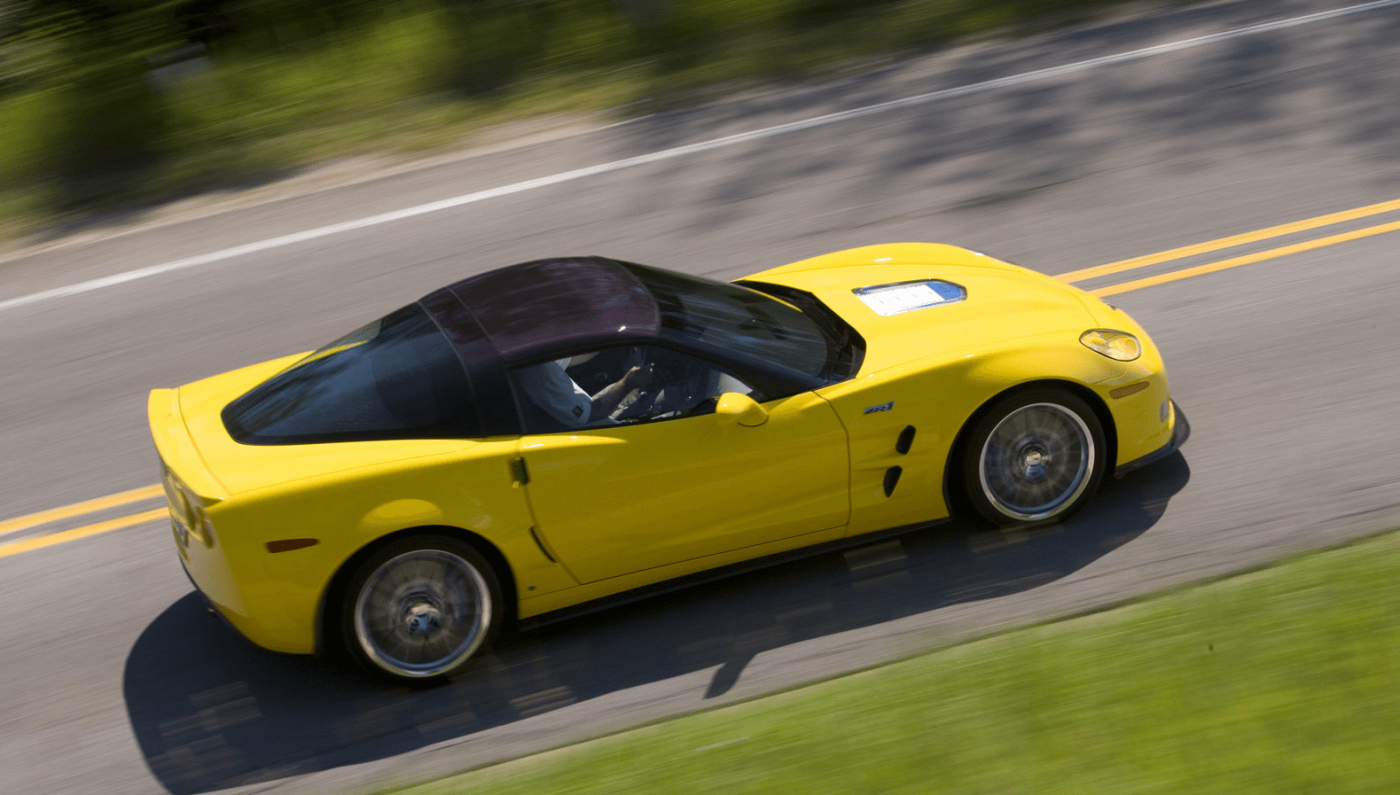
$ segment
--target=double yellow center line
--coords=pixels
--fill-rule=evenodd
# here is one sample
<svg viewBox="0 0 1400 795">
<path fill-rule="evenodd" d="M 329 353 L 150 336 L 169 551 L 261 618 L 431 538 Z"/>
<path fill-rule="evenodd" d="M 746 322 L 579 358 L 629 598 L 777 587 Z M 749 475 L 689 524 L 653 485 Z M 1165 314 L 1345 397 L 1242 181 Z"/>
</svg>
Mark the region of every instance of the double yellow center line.
<svg viewBox="0 0 1400 795">
<path fill-rule="evenodd" d="M 0 538 L 68 519 L 104 511 L 163 496 L 164 490 L 160 485 L 144 487 L 31 514 L 0 522 Z M 168 515 L 165 507 L 87 525 L 0 545 L 1 558 L 164 518 Z"/>
<path fill-rule="evenodd" d="M 1318 229 L 1400 210 L 1400 199 L 1329 214 L 1062 274 L 1054 277 L 1067 283 L 1076 283 Z M 1103 297 L 1127 292 L 1395 231 L 1400 231 L 1400 220 L 1397 220 L 1184 268 L 1103 287 L 1088 289 L 1091 294 Z M 0 538 L 70 519 L 154 499 L 163 495 L 162 486 L 153 485 L 35 513 L 0 522 Z M 167 510 L 163 507 L 73 528 L 0 544 L 0 558 L 167 518 Z"/>
<path fill-rule="evenodd" d="M 1393 200 L 1258 230 L 1202 243 L 1061 274 L 1055 278 L 1068 283 L 1074 283 L 1231 248 L 1400 210 L 1400 200 Z M 1400 221 L 1395 221 L 1253 253 L 1096 289 L 1089 290 L 1093 295 L 1103 297 L 1184 279 L 1385 233 L 1400 230 Z"/>
</svg>

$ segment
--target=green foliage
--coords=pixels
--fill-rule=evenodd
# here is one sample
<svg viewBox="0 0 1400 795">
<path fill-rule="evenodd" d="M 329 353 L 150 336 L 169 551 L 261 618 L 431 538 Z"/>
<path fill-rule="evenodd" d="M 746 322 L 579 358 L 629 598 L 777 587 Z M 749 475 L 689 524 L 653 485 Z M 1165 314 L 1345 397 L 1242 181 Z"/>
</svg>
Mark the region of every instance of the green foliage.
<svg viewBox="0 0 1400 795">
<path fill-rule="evenodd" d="M 743 705 L 707 712 L 572 748 L 402 791 L 401 795 L 652 792 L 657 793 L 1105 793 L 1371 793 L 1400 791 L 1400 765 L 1393 748 L 1400 731 L 1400 576 L 1400 535 L 1394 534 L 1097 615 L 1022 630 Z"/>
<path fill-rule="evenodd" d="M 864 12 L 869 12 L 872 6 L 890 4 L 891 0 L 790 0 L 787 4 L 787 15 L 796 24 L 817 24 L 834 22 Z"/>
<path fill-rule="evenodd" d="M 474 0 L 11 0 L 0 20 L 0 131 L 0 206 L 24 209 L 0 218 L 0 237 L 57 212 L 144 201 L 370 148 L 415 148 L 452 141 L 478 125 L 529 114 L 620 105 L 640 100 L 690 102 L 706 86 L 818 71 L 849 58 L 917 46 L 1050 11 L 1099 5 L 1110 0 Z"/>
<path fill-rule="evenodd" d="M 52 203 L 50 193 L 52 186 L 45 162 L 48 156 L 46 143 L 61 126 L 58 116 L 59 103 L 52 90 L 30 92 L 0 100 L 0 186 L 27 186 L 27 191 L 0 190 L 0 217 L 23 217 L 36 213 Z"/>
<path fill-rule="evenodd" d="M 58 198 L 62 206 L 79 205 L 121 193 L 127 181 L 140 178 L 139 173 L 161 155 L 168 126 L 167 110 L 161 97 L 145 79 L 143 63 L 131 58 L 110 58 L 104 68 L 72 68 L 70 79 L 53 90 L 60 115 L 41 159 L 58 182 Z M 82 55 L 75 52 L 72 57 L 76 60 Z"/>
<path fill-rule="evenodd" d="M 12 83 L 30 86 L 31 95 L 10 101 L 4 110 L 14 113 L 39 113 L 42 135 L 29 135 L 23 151 L 3 150 L 6 158 L 21 156 L 24 163 L 0 168 L 0 175 L 22 174 L 37 168 L 45 181 L 44 195 L 59 208 L 80 206 L 126 193 L 126 184 L 160 156 L 168 126 L 167 108 L 148 78 L 148 56 L 178 39 L 175 25 L 163 4 L 125 0 L 86 3 L 81 0 L 54 0 L 28 7 L 6 48 L 38 50 L 45 70 L 12 77 Z"/>
<path fill-rule="evenodd" d="M 446 23 L 448 39 L 452 46 L 439 65 L 433 83 L 444 88 L 470 96 L 499 93 L 520 78 L 538 56 L 538 44 L 549 36 L 548 17 L 533 17 L 525 11 L 513 8 L 483 9 L 463 5 L 452 9 L 442 16 Z"/>
</svg>

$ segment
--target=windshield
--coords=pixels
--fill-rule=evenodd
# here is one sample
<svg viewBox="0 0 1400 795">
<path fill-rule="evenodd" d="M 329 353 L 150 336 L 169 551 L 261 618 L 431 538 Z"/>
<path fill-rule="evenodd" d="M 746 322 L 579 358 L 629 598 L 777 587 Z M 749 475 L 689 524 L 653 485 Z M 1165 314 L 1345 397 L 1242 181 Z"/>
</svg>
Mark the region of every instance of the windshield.
<svg viewBox="0 0 1400 795">
<path fill-rule="evenodd" d="M 477 435 L 470 385 L 454 349 L 422 308 L 415 303 L 379 319 L 313 353 L 231 403 L 223 412 L 224 423 L 233 439 L 246 444 L 288 444 L 402 438 L 455 437 Z"/>
<path fill-rule="evenodd" d="M 852 338 L 832 323 L 845 325 L 813 298 L 819 313 L 807 314 L 793 305 L 748 288 L 622 262 L 647 288 L 658 304 L 663 334 L 675 334 L 704 345 L 759 361 L 776 363 L 828 384 L 848 378 Z"/>
</svg>

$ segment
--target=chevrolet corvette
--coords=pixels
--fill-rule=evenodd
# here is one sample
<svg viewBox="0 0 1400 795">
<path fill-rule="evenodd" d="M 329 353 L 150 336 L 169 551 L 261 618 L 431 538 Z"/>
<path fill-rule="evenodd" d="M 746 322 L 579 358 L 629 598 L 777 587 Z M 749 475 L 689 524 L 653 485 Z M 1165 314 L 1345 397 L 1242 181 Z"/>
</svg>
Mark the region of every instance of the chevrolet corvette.
<svg viewBox="0 0 1400 795">
<path fill-rule="evenodd" d="M 1062 522 L 1086 502 L 1106 475 L 1120 475 L 1176 451 L 1190 431 L 1170 397 L 1160 353 L 1129 315 L 1070 285 L 972 251 L 936 244 L 891 244 L 827 254 L 724 283 L 600 257 L 537 260 L 470 276 L 383 316 L 324 347 L 151 393 L 148 408 L 181 563 L 212 609 L 255 645 L 283 653 L 346 652 L 369 671 L 406 682 L 459 673 L 505 629 L 737 567 L 958 517 L 1003 528 Z"/>
</svg>

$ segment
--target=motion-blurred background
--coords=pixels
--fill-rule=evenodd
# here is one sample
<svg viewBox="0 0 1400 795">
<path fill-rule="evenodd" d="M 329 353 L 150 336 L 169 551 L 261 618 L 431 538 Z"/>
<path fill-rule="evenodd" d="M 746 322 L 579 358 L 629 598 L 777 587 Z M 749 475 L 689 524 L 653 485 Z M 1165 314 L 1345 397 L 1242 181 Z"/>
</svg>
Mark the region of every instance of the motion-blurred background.
<svg viewBox="0 0 1400 795">
<path fill-rule="evenodd" d="M 1385 341 L 1400 336 L 1400 272 L 1394 267 L 1400 208 L 1400 0 L 1138 0 L 823 0 L 402 0 L 0 0 L 0 671 L 0 792 L 44 795 L 245 792 L 326 795 L 373 792 L 516 759 L 418 793 L 800 792 L 1191 793 L 1400 792 L 1400 577 L 1400 449 L 1392 432 L 1400 371 Z M 319 345 L 463 275 L 539 257 L 595 253 L 726 279 L 841 248 L 901 240 L 956 242 L 1101 292 L 1148 328 L 1168 360 L 1173 394 L 1194 428 L 1183 455 L 1109 484 L 1072 523 L 1030 534 L 989 532 L 958 522 L 737 577 L 526 633 L 448 687 L 392 690 L 324 661 L 257 654 L 202 610 L 172 544 L 144 409 L 149 392 Z M 600 744 L 565 746 L 641 726 Z"/>
<path fill-rule="evenodd" d="M 370 149 L 405 152 L 455 145 L 474 128 L 522 116 L 622 109 L 613 115 L 637 115 L 666 105 L 699 101 L 715 90 L 731 91 L 755 79 L 823 71 L 856 58 L 876 56 L 972 33 L 1107 4 L 1107 0 L 469 0 L 0 0 L 0 239 L 16 237 L 61 218 L 275 178 L 301 165 Z"/>
</svg>

